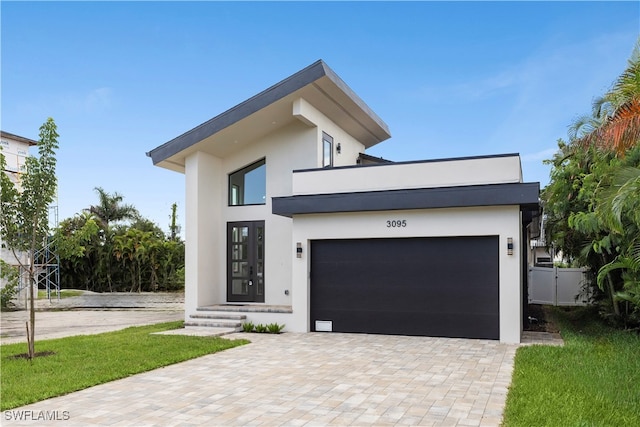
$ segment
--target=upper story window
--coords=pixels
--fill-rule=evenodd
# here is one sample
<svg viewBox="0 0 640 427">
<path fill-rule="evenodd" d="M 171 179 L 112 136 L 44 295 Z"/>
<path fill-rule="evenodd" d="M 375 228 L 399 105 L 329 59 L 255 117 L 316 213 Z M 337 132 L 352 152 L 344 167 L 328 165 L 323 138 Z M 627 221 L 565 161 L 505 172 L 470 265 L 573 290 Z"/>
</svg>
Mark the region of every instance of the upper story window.
<svg viewBox="0 0 640 427">
<path fill-rule="evenodd" d="M 333 167 L 333 138 L 324 132 L 323 133 L 323 162 L 322 167 Z"/>
<path fill-rule="evenodd" d="M 254 205 L 266 204 L 266 161 L 263 159 L 234 172 L 229 175 L 229 206 Z"/>
</svg>

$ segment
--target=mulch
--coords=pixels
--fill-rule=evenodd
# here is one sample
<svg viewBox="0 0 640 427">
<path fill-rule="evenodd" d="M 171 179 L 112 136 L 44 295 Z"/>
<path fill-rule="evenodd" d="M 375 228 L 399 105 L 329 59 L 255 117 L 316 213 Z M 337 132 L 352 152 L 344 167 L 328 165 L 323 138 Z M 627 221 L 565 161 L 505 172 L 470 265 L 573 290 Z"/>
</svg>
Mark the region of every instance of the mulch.
<svg viewBox="0 0 640 427">
<path fill-rule="evenodd" d="M 551 307 L 543 305 L 533 304 L 529 304 L 527 312 L 528 321 L 525 321 L 524 328 L 525 331 L 545 332 L 555 333 L 559 332 L 559 328 L 552 322 L 552 318 L 550 314 Z"/>
<path fill-rule="evenodd" d="M 34 358 L 50 356 L 56 354 L 54 351 L 43 351 L 41 352 L 35 352 L 34 354 Z M 9 358 L 18 359 L 30 359 L 29 354 L 27 353 L 23 353 L 15 355 L 14 355 Z"/>
</svg>

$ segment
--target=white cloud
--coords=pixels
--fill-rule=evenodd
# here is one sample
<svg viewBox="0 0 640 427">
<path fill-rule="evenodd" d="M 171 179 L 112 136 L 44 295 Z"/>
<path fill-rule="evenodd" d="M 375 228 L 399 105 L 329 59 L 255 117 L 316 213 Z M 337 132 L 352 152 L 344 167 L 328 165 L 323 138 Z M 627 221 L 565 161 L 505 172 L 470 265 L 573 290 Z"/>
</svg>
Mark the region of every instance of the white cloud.
<svg viewBox="0 0 640 427">
<path fill-rule="evenodd" d="M 473 101 L 484 98 L 504 89 L 514 86 L 518 83 L 519 77 L 516 70 L 510 69 L 491 76 L 472 81 L 468 80 L 463 82 L 441 85 L 431 85 L 423 86 L 410 97 L 417 97 L 432 102 L 446 102 L 454 104 Z"/>
<path fill-rule="evenodd" d="M 63 95 L 58 98 L 57 104 L 66 111 L 74 114 L 83 113 L 88 113 L 101 112 L 110 109 L 112 105 L 113 95 L 113 90 L 108 87 L 101 87 L 82 93 L 70 93 Z"/>
<path fill-rule="evenodd" d="M 85 106 L 88 111 L 92 111 L 98 109 L 110 109 L 112 102 L 112 96 L 113 92 L 111 88 L 107 87 L 103 87 L 92 90 L 86 97 L 85 100 Z"/>
</svg>

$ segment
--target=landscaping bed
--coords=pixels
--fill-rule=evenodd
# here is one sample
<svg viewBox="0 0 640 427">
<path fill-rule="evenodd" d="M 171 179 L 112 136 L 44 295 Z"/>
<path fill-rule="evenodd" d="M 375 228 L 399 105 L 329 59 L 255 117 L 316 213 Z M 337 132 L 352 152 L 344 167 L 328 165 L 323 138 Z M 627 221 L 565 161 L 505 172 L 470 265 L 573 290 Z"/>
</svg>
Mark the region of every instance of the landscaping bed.
<svg viewBox="0 0 640 427">
<path fill-rule="evenodd" d="M 536 304 L 528 304 L 527 311 L 528 321 L 524 323 L 524 331 L 558 333 L 560 328 L 554 323 L 552 314 L 553 308 L 552 306 Z"/>
</svg>

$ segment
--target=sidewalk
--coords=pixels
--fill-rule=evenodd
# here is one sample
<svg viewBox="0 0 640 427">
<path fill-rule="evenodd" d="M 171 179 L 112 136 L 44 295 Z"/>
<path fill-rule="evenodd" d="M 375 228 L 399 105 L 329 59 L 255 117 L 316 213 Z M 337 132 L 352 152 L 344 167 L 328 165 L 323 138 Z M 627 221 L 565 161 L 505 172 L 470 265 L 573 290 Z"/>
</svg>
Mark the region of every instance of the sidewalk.
<svg viewBox="0 0 640 427">
<path fill-rule="evenodd" d="M 35 303 L 36 310 L 67 309 L 88 309 L 95 308 L 99 309 L 110 308 L 119 308 L 147 310 L 184 310 L 184 293 L 173 293 L 161 292 L 157 293 L 149 292 L 135 293 L 125 292 L 99 293 L 87 291 L 83 291 L 83 295 L 58 299 L 54 292 L 50 300 L 45 298 L 37 299 Z M 24 303 L 20 301 L 22 308 Z"/>
<path fill-rule="evenodd" d="M 102 294 L 87 292 L 81 296 L 49 300 L 43 299 L 36 301 L 36 326 L 35 330 L 36 340 L 58 338 L 73 335 L 93 334 L 122 329 L 132 326 L 138 326 L 184 319 L 184 295 L 180 293 L 116 293 Z M 26 325 L 29 315 L 26 310 L 1 312 L 0 323 L 0 344 L 26 342 Z"/>
</svg>

